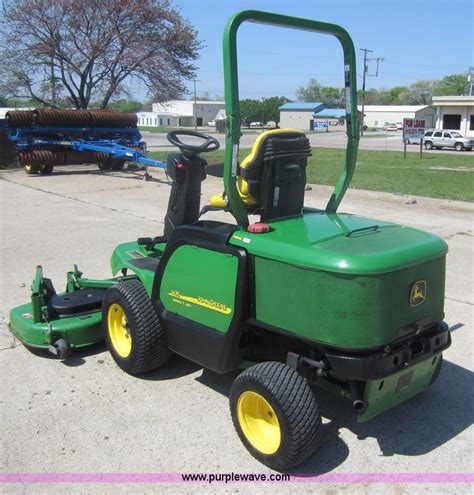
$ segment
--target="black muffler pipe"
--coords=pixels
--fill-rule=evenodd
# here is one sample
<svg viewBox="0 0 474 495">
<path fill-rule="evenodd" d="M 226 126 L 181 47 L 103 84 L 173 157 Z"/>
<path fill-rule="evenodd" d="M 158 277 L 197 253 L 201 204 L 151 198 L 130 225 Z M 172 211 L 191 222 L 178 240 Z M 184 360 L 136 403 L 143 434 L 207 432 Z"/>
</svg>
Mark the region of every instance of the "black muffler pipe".
<svg viewBox="0 0 474 495">
<path fill-rule="evenodd" d="M 360 382 L 353 380 L 349 380 L 349 382 L 353 404 L 354 409 L 360 414 L 366 411 L 368 405 L 367 401 L 363 400 L 362 387 Z"/>
</svg>

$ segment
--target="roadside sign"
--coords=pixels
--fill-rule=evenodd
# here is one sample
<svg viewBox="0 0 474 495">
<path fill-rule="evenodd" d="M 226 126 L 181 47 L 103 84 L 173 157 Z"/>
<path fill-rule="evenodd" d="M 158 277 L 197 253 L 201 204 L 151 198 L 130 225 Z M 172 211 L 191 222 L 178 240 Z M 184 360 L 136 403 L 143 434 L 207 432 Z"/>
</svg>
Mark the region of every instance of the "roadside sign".
<svg viewBox="0 0 474 495">
<path fill-rule="evenodd" d="M 329 126 L 328 121 L 316 121 L 314 122 L 313 123 L 313 131 L 323 132 L 327 132 Z"/>
<path fill-rule="evenodd" d="M 425 119 L 421 119 L 403 118 L 403 139 L 410 138 L 422 138 L 424 134 L 425 130 Z"/>
<path fill-rule="evenodd" d="M 403 131 L 404 153 L 404 158 L 406 158 L 407 144 L 408 139 L 412 142 L 419 139 L 420 160 L 422 159 L 423 149 L 423 138 L 425 130 L 425 119 L 419 119 L 403 118 Z"/>
</svg>

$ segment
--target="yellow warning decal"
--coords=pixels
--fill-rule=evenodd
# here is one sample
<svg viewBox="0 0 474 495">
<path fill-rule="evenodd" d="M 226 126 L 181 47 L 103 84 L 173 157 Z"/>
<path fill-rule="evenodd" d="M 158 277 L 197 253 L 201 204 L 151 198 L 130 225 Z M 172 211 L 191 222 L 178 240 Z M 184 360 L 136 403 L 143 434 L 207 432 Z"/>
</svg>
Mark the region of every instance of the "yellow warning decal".
<svg viewBox="0 0 474 495">
<path fill-rule="evenodd" d="M 181 300 L 182 301 L 198 305 L 207 309 L 218 312 L 223 314 L 228 315 L 232 313 L 232 309 L 224 304 L 217 302 L 211 299 L 204 298 L 200 296 L 196 297 L 186 296 L 182 294 L 178 291 L 172 290 L 167 294 L 173 298 L 173 302 L 180 304 L 182 304 Z"/>
</svg>

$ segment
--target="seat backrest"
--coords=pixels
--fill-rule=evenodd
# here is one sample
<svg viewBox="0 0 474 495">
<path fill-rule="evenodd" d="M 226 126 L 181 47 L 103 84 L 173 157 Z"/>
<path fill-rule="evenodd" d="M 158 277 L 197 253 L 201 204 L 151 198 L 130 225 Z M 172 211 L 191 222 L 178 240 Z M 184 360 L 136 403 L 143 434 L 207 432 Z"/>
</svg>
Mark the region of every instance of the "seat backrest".
<svg viewBox="0 0 474 495">
<path fill-rule="evenodd" d="M 278 218 L 300 214 L 303 208 L 307 160 L 311 153 L 309 141 L 305 134 L 295 129 L 278 129 L 262 133 L 257 139 L 250 154 L 246 157 L 240 166 L 238 180 L 238 188 L 244 203 L 251 212 L 260 213 L 262 221 L 267 221 Z"/>
</svg>

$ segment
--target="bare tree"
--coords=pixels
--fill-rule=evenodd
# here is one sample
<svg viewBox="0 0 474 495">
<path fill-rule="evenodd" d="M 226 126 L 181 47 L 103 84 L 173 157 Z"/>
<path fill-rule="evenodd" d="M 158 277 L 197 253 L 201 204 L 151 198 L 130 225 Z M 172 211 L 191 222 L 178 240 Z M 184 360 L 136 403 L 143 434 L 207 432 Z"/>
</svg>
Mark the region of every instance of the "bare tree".
<svg viewBox="0 0 474 495">
<path fill-rule="evenodd" d="M 57 107 L 58 100 L 65 98 L 77 108 L 87 108 L 93 101 L 105 109 L 111 99 L 127 93 L 127 84 L 134 80 L 141 82 L 155 99 L 175 97 L 184 91 L 183 81 L 193 78 L 196 68 L 193 64 L 201 44 L 193 27 L 168 0 L 88 0 L 84 2 L 73 0 L 4 0 L 4 18 L 0 30 L 0 88 L 7 97 L 31 97 L 35 102 Z"/>
</svg>

